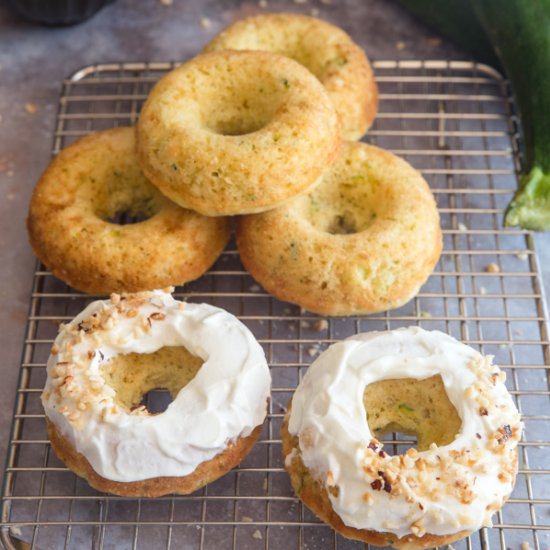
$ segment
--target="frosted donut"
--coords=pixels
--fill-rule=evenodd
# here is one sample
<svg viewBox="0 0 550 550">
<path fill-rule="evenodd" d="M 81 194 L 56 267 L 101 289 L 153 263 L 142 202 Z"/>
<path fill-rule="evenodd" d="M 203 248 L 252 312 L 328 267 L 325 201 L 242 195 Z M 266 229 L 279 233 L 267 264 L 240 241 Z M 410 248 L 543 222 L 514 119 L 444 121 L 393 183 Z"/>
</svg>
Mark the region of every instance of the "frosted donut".
<svg viewBox="0 0 550 550">
<path fill-rule="evenodd" d="M 504 384 L 505 375 L 486 357 L 442 332 L 410 328 L 359 335 L 333 345 L 311 365 L 295 393 L 283 426 L 283 455 L 295 492 L 311 510 L 343 535 L 379 546 L 391 545 L 397 548 L 426 548 L 447 544 L 491 523 L 491 516 L 500 509 L 512 491 L 517 471 L 517 445 L 523 429 L 519 414 Z M 379 441 L 381 435 L 394 430 L 418 435 L 418 449 L 411 448 L 403 455 L 390 455 Z"/>
<path fill-rule="evenodd" d="M 138 165 L 135 149 L 134 128 L 115 128 L 90 135 L 79 140 L 59 153 L 44 172 L 33 193 L 27 222 L 30 242 L 35 253 L 54 275 L 75 288 L 86 292 L 103 294 L 112 292 L 145 290 L 181 284 L 200 276 L 212 265 L 227 243 L 230 231 L 229 221 L 225 219 L 211 219 L 181 208 L 166 198 L 145 178 Z M 138 223 L 121 225 L 108 221 L 123 212 L 149 218 Z"/>
<path fill-rule="evenodd" d="M 329 97 L 321 84 L 307 69 L 291 59 L 270 52 L 220 51 L 199 56 L 169 72 L 153 88 L 142 110 L 137 127 L 139 158 L 145 174 L 163 193 L 182 206 L 210 216 L 241 214 L 262 211 L 276 206 L 312 187 L 336 158 L 341 143 L 338 119 Z"/>
<path fill-rule="evenodd" d="M 71 322 L 60 329 L 47 364 L 47 378 L 41 400 L 45 410 L 49 434 L 54 451 L 67 467 L 86 479 L 95 489 L 125 496 L 157 496 L 170 493 L 189 493 L 220 477 L 244 458 L 258 437 L 265 417 L 271 378 L 262 348 L 243 324 L 226 311 L 209 305 L 178 302 L 165 290 L 125 295 L 112 295 L 110 300 L 93 302 Z M 168 388 L 173 399 L 164 412 L 155 415 L 139 404 L 143 395 L 154 388 Z"/>
<path fill-rule="evenodd" d="M 344 142 L 339 158 L 314 190 L 280 208 L 265 213 L 239 218 L 237 225 L 237 243 L 242 262 L 251 275 L 269 292 L 280 299 L 298 304 L 309 311 L 325 315 L 347 315 L 376 312 L 398 307 L 410 300 L 429 276 L 440 257 L 442 240 L 437 207 L 427 184 L 418 172 L 403 160 L 381 149 L 361 143 Z"/>
<path fill-rule="evenodd" d="M 205 48 L 206 52 L 226 49 L 243 50 L 259 50 L 270 51 L 287 56 L 299 62 L 311 71 L 325 87 L 338 113 L 344 138 L 352 140 L 361 138 L 373 122 L 378 106 L 378 92 L 370 64 L 365 54 L 342 29 L 316 18 L 288 13 L 280 13 L 250 17 L 232 24 L 215 37 Z"/>
</svg>

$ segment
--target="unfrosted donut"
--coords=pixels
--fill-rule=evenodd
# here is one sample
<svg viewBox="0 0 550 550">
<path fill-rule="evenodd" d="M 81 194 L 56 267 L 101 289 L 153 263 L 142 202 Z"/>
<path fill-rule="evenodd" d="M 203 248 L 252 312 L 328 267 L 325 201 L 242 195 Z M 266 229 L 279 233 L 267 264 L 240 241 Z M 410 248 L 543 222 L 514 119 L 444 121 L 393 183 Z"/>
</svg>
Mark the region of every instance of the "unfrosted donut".
<svg viewBox="0 0 550 550">
<path fill-rule="evenodd" d="M 227 243 L 230 231 L 229 221 L 225 218 L 211 219 L 181 208 L 165 197 L 145 178 L 138 165 L 135 149 L 134 129 L 128 127 L 101 131 L 82 138 L 59 153 L 44 172 L 33 193 L 27 222 L 30 241 L 34 252 L 53 274 L 75 288 L 90 293 L 106 294 L 113 292 L 146 290 L 180 284 L 199 277 L 212 265 Z M 122 225 L 108 221 L 124 211 L 132 216 L 144 216 L 149 218 L 138 223 Z"/>
<path fill-rule="evenodd" d="M 379 546 L 414 549 L 446 545 L 482 527 L 491 525 L 491 516 L 500 509 L 512 491 L 517 471 L 517 446 L 523 429 L 519 414 L 504 384 L 505 375 L 488 358 L 441 332 L 411 328 L 359 335 L 333 345 L 311 365 L 295 393 L 283 426 L 283 452 L 294 490 L 309 508 L 343 535 Z M 379 440 L 382 434 L 394 431 L 418 435 L 418 446 L 401 455 L 390 455 Z"/>
<path fill-rule="evenodd" d="M 317 79 L 306 69 L 291 59 L 270 52 L 220 51 L 199 56 L 169 72 L 153 88 L 141 112 L 137 127 L 139 159 L 144 173 L 163 193 L 182 206 L 210 216 L 241 214 L 262 211 L 272 208 L 311 188 L 336 158 L 341 140 L 337 115 L 327 94 Z"/>
<path fill-rule="evenodd" d="M 243 459 L 258 437 L 265 417 L 271 378 L 262 348 L 247 328 L 227 311 L 209 305 L 178 302 L 165 290 L 127 295 L 112 295 L 110 300 L 93 302 L 71 322 L 60 329 L 47 364 L 47 379 L 42 397 L 53 449 L 65 465 L 100 490 L 127 496 L 156 496 L 171 493 L 190 493 L 222 475 Z M 156 388 L 167 388 L 174 399 L 161 414 L 150 413 L 140 402 L 143 395 Z"/>
<path fill-rule="evenodd" d="M 302 15 L 286 13 L 277 13 L 250 17 L 234 23 L 225 29 L 206 46 L 204 51 L 214 51 L 223 49 L 272 51 L 289 57 L 299 62 L 311 71 L 325 87 L 338 113 L 344 139 L 355 140 L 361 138 L 373 122 L 378 106 L 378 92 L 370 64 L 365 54 L 342 29 L 319 19 Z"/>
<path fill-rule="evenodd" d="M 438 211 L 429 187 L 419 173 L 403 160 L 379 148 L 356 142 L 344 142 L 339 158 L 313 191 L 269 212 L 239 218 L 237 225 L 237 244 L 243 264 L 255 279 L 270 293 L 283 300 L 295 303 L 310 311 L 326 315 L 348 315 L 374 312 L 399 307 L 414 296 L 432 271 L 440 255 L 442 242 Z"/>
</svg>

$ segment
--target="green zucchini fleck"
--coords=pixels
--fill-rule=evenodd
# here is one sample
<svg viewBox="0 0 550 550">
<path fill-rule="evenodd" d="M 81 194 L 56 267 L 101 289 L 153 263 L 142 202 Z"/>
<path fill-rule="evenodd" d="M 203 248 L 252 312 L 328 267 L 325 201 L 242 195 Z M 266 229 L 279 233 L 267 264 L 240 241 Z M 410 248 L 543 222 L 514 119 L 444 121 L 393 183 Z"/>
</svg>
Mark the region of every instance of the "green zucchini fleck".
<svg viewBox="0 0 550 550">
<path fill-rule="evenodd" d="M 401 403 L 398 405 L 398 409 L 403 413 L 407 415 L 410 415 L 414 413 L 415 411 L 415 409 L 409 406 L 409 405 L 405 403 Z"/>
</svg>

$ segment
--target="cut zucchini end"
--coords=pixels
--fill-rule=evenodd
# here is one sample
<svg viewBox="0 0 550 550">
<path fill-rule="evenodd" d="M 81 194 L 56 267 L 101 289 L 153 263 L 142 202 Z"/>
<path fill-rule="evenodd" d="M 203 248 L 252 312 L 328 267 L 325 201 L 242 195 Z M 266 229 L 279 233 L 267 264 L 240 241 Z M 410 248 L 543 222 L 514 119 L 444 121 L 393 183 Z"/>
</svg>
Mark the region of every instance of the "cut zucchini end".
<svg viewBox="0 0 550 550">
<path fill-rule="evenodd" d="M 517 192 L 506 210 L 504 222 L 507 227 L 514 226 L 518 226 L 524 229 L 539 231 L 545 231 L 550 229 L 550 174 L 544 173 L 540 167 L 535 166 L 531 171 L 520 179 L 519 188 Z"/>
</svg>

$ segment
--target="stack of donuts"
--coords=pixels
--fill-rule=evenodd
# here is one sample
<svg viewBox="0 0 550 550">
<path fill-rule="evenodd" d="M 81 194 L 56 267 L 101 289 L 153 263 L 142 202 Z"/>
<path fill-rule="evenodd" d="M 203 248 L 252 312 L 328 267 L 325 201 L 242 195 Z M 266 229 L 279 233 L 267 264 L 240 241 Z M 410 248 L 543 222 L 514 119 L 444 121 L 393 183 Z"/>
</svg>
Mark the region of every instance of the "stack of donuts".
<svg viewBox="0 0 550 550">
<path fill-rule="evenodd" d="M 399 307 L 415 295 L 438 261 L 442 244 L 437 206 L 426 182 L 407 162 L 386 151 L 357 141 L 368 131 L 377 111 L 377 89 L 367 57 L 344 31 L 312 17 L 280 14 L 248 18 L 232 25 L 207 44 L 203 53 L 166 74 L 150 91 L 135 128 L 117 128 L 85 136 L 59 153 L 38 181 L 27 218 L 30 242 L 38 258 L 59 278 L 84 293 L 111 294 L 110 300 L 96 300 L 59 332 L 47 364 L 48 376 L 42 398 L 52 447 L 65 464 L 97 489 L 127 496 L 153 496 L 192 492 L 221 476 L 244 458 L 260 435 L 269 397 L 271 376 L 263 351 L 251 332 L 231 314 L 207 304 L 186 304 L 173 299 L 168 288 L 201 277 L 227 245 L 234 216 L 237 245 L 244 266 L 265 289 L 278 298 L 323 315 L 359 315 Z M 282 428 L 283 452 L 295 493 L 323 520 L 348 537 L 397 547 L 420 548 L 451 542 L 484 525 L 512 492 L 521 424 L 500 372 L 488 359 L 443 334 L 412 329 L 359 336 L 331 347 L 313 364 L 297 390 Z M 419 450 L 394 458 L 382 450 L 381 434 L 397 429 L 419 435 Z M 159 387 L 168 389 L 174 400 L 162 414 L 151 413 L 141 401 L 144 393 Z"/>
<path fill-rule="evenodd" d="M 55 276 L 88 293 L 132 292 L 183 284 L 200 276 L 211 266 L 228 242 L 231 227 L 229 216 L 236 216 L 236 239 L 241 259 L 252 276 L 272 295 L 323 315 L 347 315 L 376 312 L 401 306 L 416 294 L 435 266 L 442 248 L 438 212 L 429 187 L 417 171 L 391 153 L 356 141 L 369 129 L 377 111 L 377 89 L 367 56 L 342 29 L 311 17 L 286 14 L 274 14 L 243 19 L 223 31 L 204 48 L 204 53 L 166 74 L 152 89 L 141 111 L 136 128 L 117 128 L 86 136 L 62 151 L 48 167 L 34 191 L 28 221 L 30 240 L 36 254 Z M 122 225 L 114 222 L 121 213 L 141 222 Z"/>
</svg>

